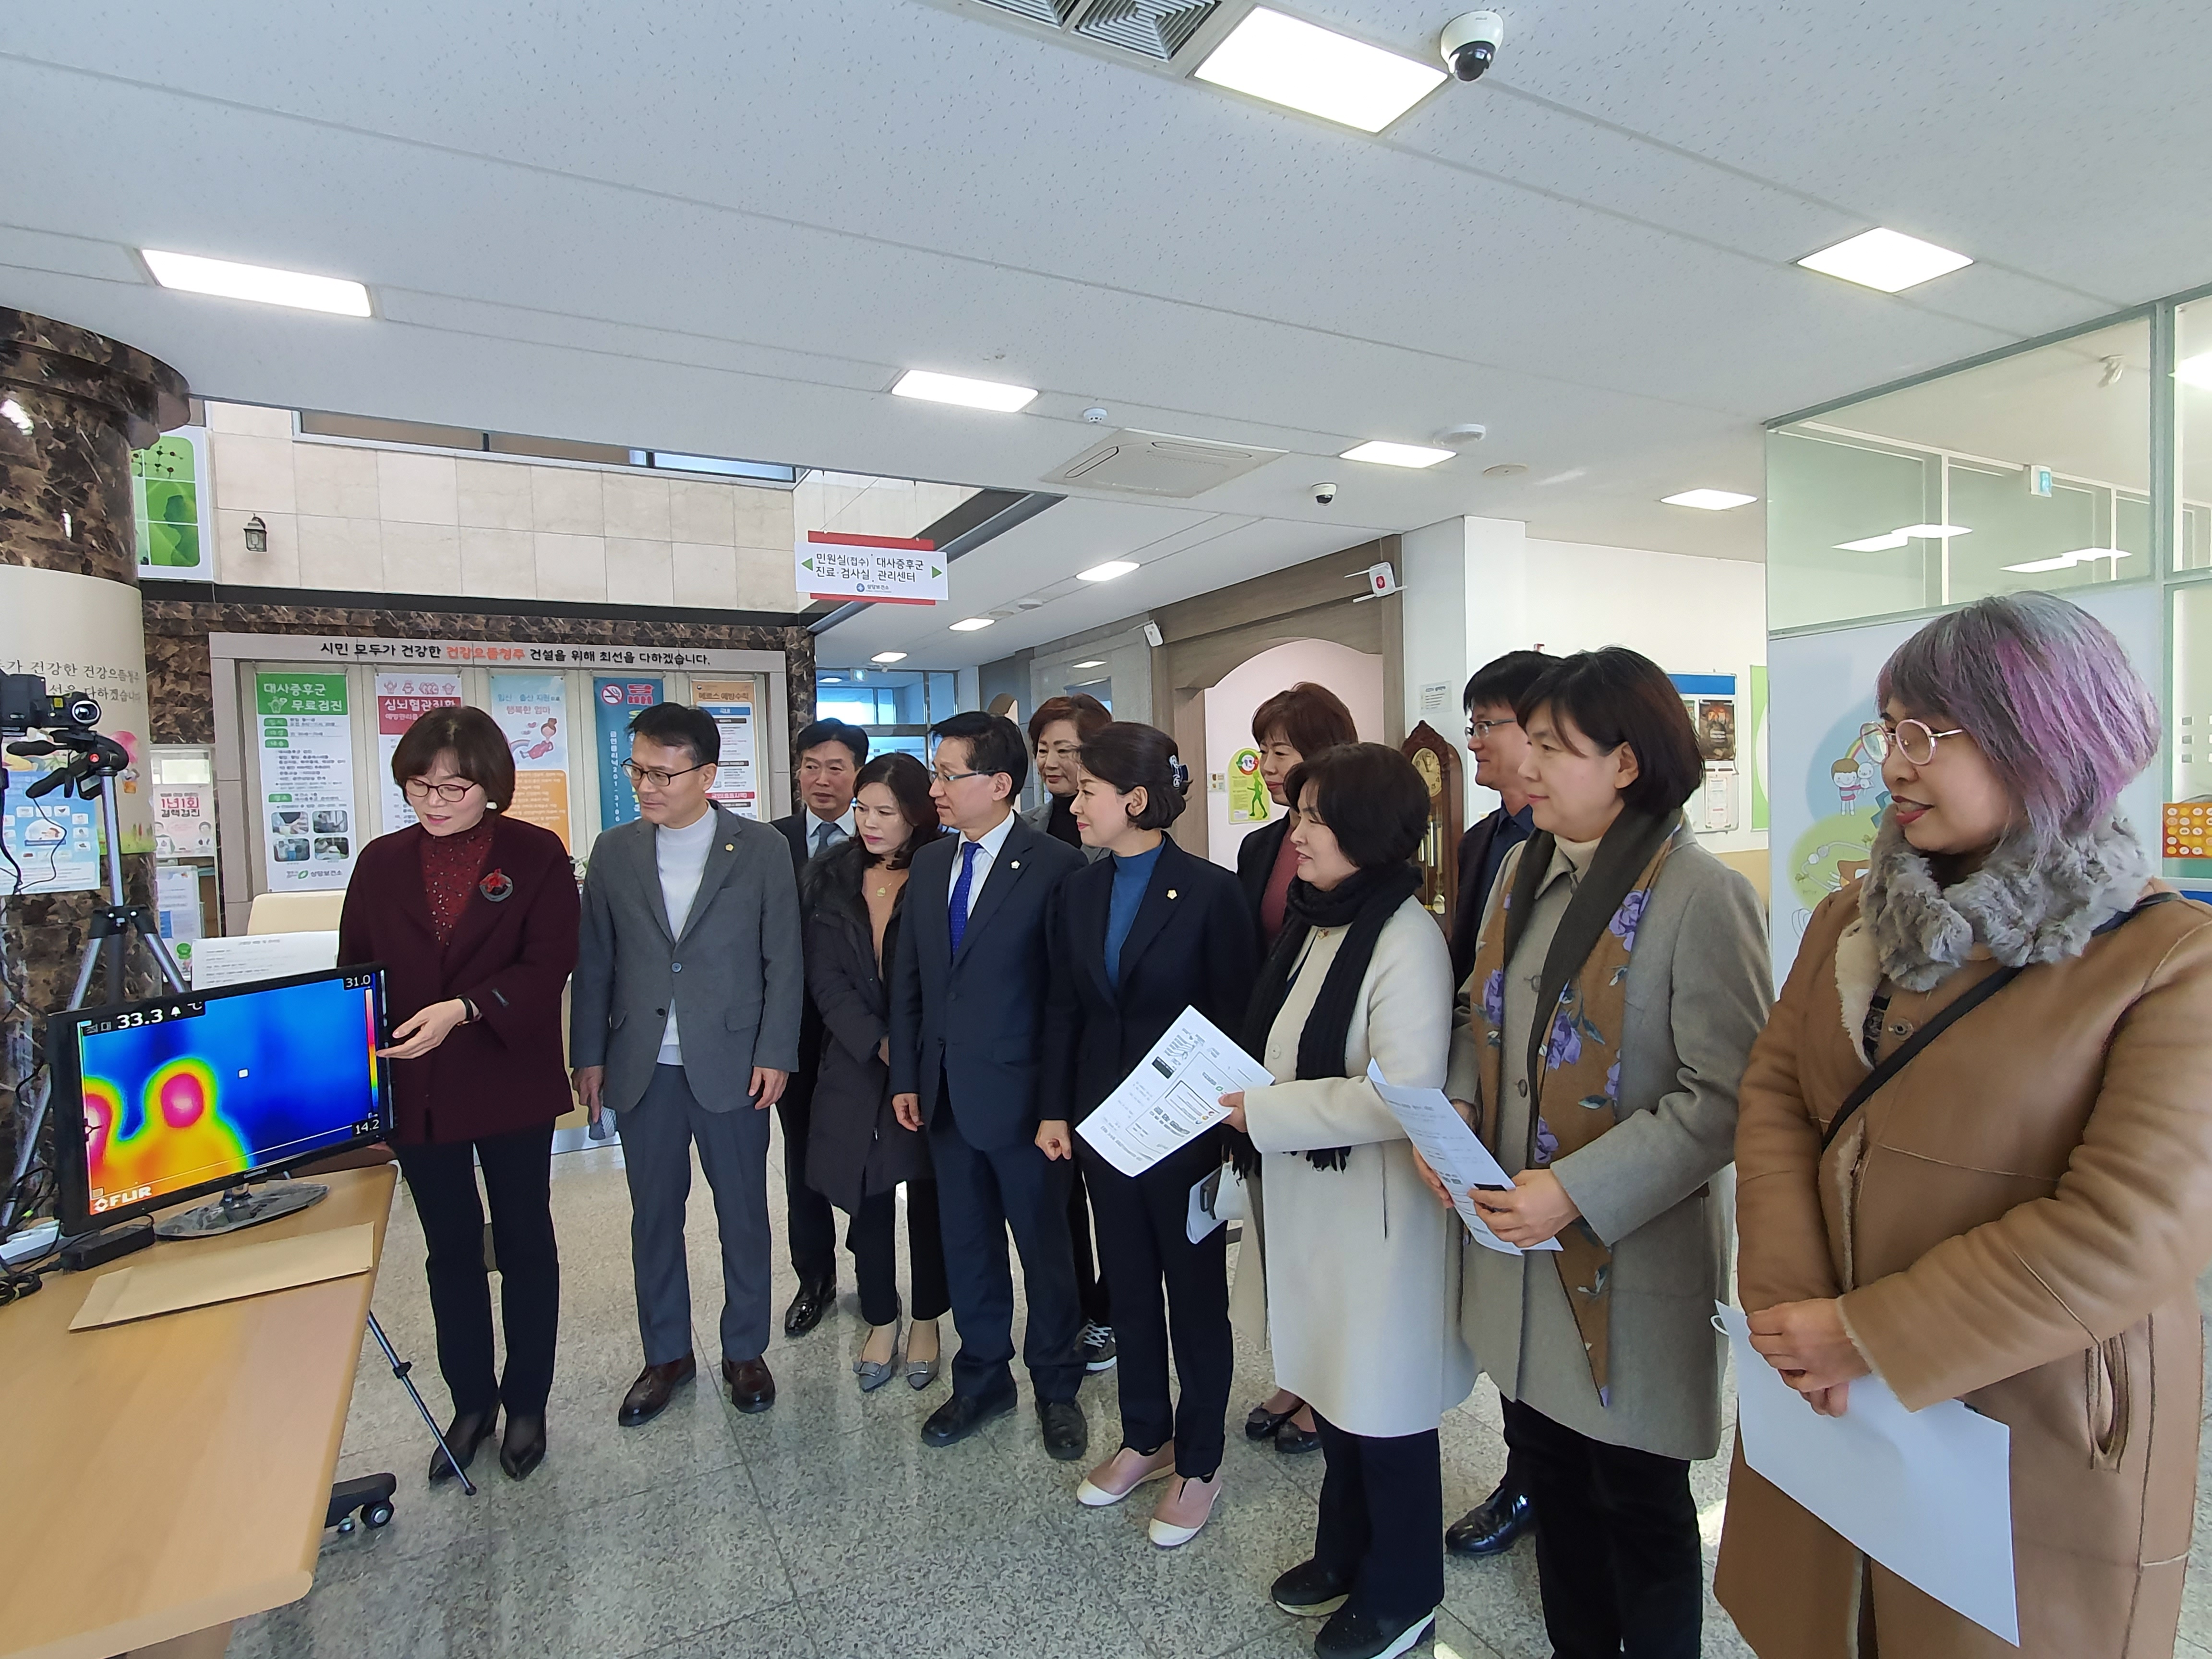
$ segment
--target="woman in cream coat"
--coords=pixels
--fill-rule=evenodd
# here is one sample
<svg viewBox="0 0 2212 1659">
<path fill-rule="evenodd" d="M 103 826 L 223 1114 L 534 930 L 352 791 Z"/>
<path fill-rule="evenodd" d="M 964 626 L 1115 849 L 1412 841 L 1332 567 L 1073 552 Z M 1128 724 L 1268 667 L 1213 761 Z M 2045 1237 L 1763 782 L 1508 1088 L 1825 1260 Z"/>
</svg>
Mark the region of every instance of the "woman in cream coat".
<svg viewBox="0 0 2212 1659">
<path fill-rule="evenodd" d="M 1414 896 L 1419 878 L 1409 861 L 1427 822 L 1427 792 L 1407 760 L 1381 744 L 1343 744 L 1305 759 L 1289 778 L 1298 864 L 1284 930 L 1262 970 L 1245 1037 L 1279 1081 L 1224 1100 L 1266 1160 L 1269 1330 L 1278 1381 L 1316 1407 L 1327 1464 L 1314 1556 L 1276 1580 L 1273 1599 L 1293 1614 L 1330 1617 L 1315 1642 L 1321 1659 L 1387 1659 L 1422 1640 L 1443 1598 L 1438 1421 L 1473 1386 L 1473 1361 L 1458 1334 L 1460 1224 L 1430 1200 L 1404 1132 L 1365 1078 L 1370 1058 L 1393 1083 L 1435 1088 L 1443 1083 L 1449 1049 L 1451 971 L 1443 935 Z"/>
</svg>

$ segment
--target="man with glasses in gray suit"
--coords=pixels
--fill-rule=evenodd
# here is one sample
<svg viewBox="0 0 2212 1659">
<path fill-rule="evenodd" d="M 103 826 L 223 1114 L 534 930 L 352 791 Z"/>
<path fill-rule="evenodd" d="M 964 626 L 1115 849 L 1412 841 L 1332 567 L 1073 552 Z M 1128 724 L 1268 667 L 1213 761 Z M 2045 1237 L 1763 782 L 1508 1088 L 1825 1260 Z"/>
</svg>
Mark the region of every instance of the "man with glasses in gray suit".
<svg viewBox="0 0 2212 1659">
<path fill-rule="evenodd" d="M 766 1187 L 769 1112 L 798 1064 L 803 980 L 798 890 L 782 837 L 710 800 L 720 740 L 713 719 L 693 707 L 662 702 L 635 717 L 628 772 L 642 817 L 603 833 L 592 846 L 584 890 L 580 948 L 572 988 L 571 1048 L 577 1090 L 595 1122 L 603 1109 L 617 1114 L 633 1206 L 632 1262 L 645 1364 L 617 1413 L 624 1427 L 648 1423 L 696 1374 L 684 1231 L 695 1143 L 715 1202 L 723 1266 L 722 1374 L 739 1411 L 764 1412 L 775 1402 L 775 1382 L 763 1356 L 769 1334 L 770 1229 Z"/>
</svg>

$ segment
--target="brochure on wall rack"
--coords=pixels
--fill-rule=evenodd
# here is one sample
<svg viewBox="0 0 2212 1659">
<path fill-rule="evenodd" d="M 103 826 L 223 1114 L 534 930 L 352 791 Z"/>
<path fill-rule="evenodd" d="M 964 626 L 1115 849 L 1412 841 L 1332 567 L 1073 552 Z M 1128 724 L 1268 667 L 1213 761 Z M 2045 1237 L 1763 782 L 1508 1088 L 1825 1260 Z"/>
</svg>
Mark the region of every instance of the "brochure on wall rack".
<svg viewBox="0 0 2212 1659">
<path fill-rule="evenodd" d="M 1440 1089 L 1403 1088 L 1390 1085 L 1371 1060 L 1367 1077 L 1407 1133 L 1414 1147 L 1453 1195 L 1455 1209 L 1477 1243 L 1504 1254 L 1523 1255 L 1524 1249 L 1498 1238 L 1489 1228 L 1468 1196 L 1470 1188 L 1508 1188 L 1514 1183 Z M 1528 1249 L 1556 1251 L 1562 1249 L 1554 1238 Z"/>
<path fill-rule="evenodd" d="M 1136 1176 L 1227 1117 L 1218 1102 L 1221 1094 L 1271 1085 L 1273 1076 L 1193 1008 L 1187 1008 L 1120 1085 L 1076 1129 L 1080 1135 L 1124 1175 Z"/>
</svg>

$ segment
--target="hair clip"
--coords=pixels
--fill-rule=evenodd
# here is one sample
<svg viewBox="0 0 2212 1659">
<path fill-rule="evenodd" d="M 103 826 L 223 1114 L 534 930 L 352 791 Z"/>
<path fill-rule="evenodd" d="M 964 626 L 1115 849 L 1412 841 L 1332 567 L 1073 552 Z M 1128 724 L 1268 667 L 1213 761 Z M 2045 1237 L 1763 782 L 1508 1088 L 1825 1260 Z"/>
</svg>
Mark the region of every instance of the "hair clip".
<svg viewBox="0 0 2212 1659">
<path fill-rule="evenodd" d="M 1173 784 L 1178 791 L 1187 791 L 1190 781 L 1190 774 L 1186 765 L 1178 756 L 1170 756 L 1168 763 Z"/>
</svg>

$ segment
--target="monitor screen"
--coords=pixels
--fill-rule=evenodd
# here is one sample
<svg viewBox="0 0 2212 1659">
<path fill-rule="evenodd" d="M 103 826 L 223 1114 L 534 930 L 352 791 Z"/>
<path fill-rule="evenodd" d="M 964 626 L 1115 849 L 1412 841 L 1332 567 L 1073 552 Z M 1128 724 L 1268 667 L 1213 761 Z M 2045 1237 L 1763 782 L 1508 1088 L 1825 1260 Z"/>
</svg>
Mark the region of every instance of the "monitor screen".
<svg viewBox="0 0 2212 1659">
<path fill-rule="evenodd" d="M 48 1044 L 57 1060 L 58 1146 L 81 1131 L 82 1155 L 62 1170 L 64 1220 L 73 1230 L 125 1213 L 141 1213 L 262 1171 L 277 1170 L 384 1135 L 390 1125 L 386 1070 L 376 1054 L 383 1007 L 380 969 L 354 968 L 55 1017 Z"/>
</svg>

